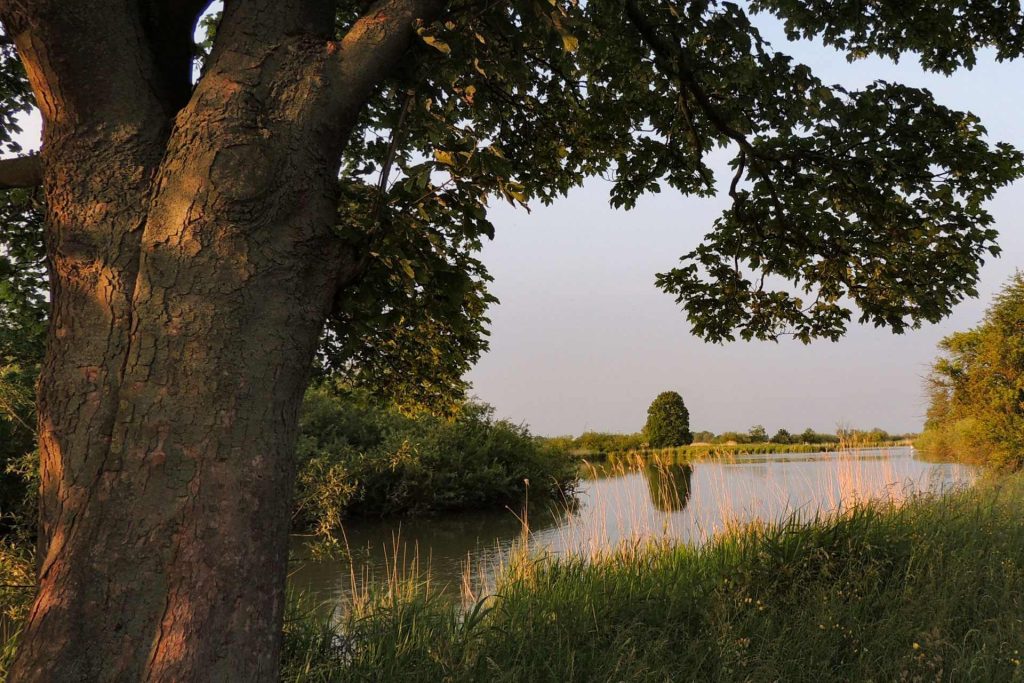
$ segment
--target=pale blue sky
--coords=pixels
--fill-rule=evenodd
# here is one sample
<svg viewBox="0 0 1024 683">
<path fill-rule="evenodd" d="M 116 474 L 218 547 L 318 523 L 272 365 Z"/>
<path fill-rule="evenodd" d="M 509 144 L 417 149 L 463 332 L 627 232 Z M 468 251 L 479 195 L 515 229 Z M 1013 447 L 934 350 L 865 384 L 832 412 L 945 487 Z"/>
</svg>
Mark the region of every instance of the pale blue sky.
<svg viewBox="0 0 1024 683">
<path fill-rule="evenodd" d="M 1024 268 L 1024 182 L 1003 190 L 990 205 L 1002 237 L 1003 257 L 984 266 L 980 299 L 964 302 L 948 320 L 901 336 L 856 325 L 841 343 L 737 342 L 722 346 L 706 344 L 693 337 L 672 298 L 654 288 L 654 274 L 672 268 L 679 256 L 693 248 L 725 205 L 724 201 L 693 199 L 669 192 L 642 200 L 632 213 L 608 208 L 606 181 L 595 179 L 551 207 L 535 206 L 531 214 L 494 202 L 497 237 L 482 254 L 494 277 L 493 290 L 502 303 L 492 308 L 491 349 L 469 375 L 476 396 L 494 405 L 500 415 L 529 425 L 536 434 L 555 435 L 592 430 L 632 432 L 641 429 L 649 402 L 662 390 L 678 390 L 687 402 L 693 428 L 720 431 L 763 424 L 772 432 L 778 428 L 832 430 L 840 423 L 900 432 L 920 429 L 924 408 L 922 380 L 941 336 L 976 324 L 992 294 L 1018 268 Z M 810 66 L 824 80 L 855 88 L 880 78 L 930 88 L 942 103 L 979 114 L 993 138 L 1024 148 L 1024 61 L 1000 65 L 983 56 L 977 68 L 948 77 L 925 73 L 910 59 L 898 65 L 875 58 L 850 65 L 841 54 L 810 43 L 788 44 L 775 24 L 759 19 L 772 43 Z M 28 148 L 38 145 L 38 125 L 28 124 L 24 140 Z"/>
<path fill-rule="evenodd" d="M 1019 267 L 1024 268 L 1024 238 L 1020 226 L 1024 207 L 1024 182 L 1003 190 L 990 205 L 1001 234 L 1002 257 L 984 266 L 980 299 L 964 302 L 947 321 L 899 336 L 869 327 L 854 327 L 841 343 L 818 342 L 808 346 L 793 341 L 708 345 L 690 335 L 688 325 L 671 298 L 654 287 L 654 274 L 672 268 L 678 257 L 695 246 L 724 205 L 724 201 L 688 198 L 670 192 L 645 199 L 632 213 L 609 209 L 606 182 L 596 179 L 550 208 L 538 206 L 529 214 L 496 204 L 497 238 L 484 248 L 483 259 L 495 277 L 493 290 L 502 303 L 492 308 L 492 349 L 469 375 L 476 396 L 494 405 L 500 415 L 528 423 L 536 434 L 577 434 L 584 430 L 635 431 L 642 427 L 649 402 L 662 390 L 678 390 L 686 399 L 693 428 L 720 431 L 764 424 L 771 432 L 779 428 L 833 430 L 838 423 L 902 432 L 920 429 L 924 408 L 922 380 L 941 336 L 976 324 L 993 292 Z M 930 88 L 942 104 L 979 114 L 993 138 L 1024 148 L 1024 61 L 999 65 L 985 55 L 975 69 L 948 78 L 923 72 L 912 59 L 897 64 L 877 59 L 848 64 L 842 54 L 808 43 L 788 46 L 777 28 L 769 24 L 764 32 L 776 46 L 812 67 L 823 80 L 856 87 L 880 78 Z"/>
</svg>

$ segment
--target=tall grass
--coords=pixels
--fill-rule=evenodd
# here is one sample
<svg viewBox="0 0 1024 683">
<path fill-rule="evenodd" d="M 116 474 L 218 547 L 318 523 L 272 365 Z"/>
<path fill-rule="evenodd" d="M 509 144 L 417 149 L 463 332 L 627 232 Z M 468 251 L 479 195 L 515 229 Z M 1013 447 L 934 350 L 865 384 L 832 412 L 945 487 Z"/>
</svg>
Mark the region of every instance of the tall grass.
<svg viewBox="0 0 1024 683">
<path fill-rule="evenodd" d="M 1017 475 L 944 496 L 856 505 L 826 517 L 736 526 L 699 547 L 645 539 L 585 556 L 550 557 L 522 546 L 501 574 L 492 596 L 474 602 L 467 611 L 408 576 L 363 593 L 338 621 L 322 624 L 321 642 L 343 643 L 329 659 L 306 656 L 304 669 L 292 665 L 303 657 L 302 648 L 289 648 L 288 681 L 671 681 L 1024 680 L 1021 663 L 1024 646 L 1024 522 L 1019 513 L 1024 497 L 1024 476 Z"/>
</svg>

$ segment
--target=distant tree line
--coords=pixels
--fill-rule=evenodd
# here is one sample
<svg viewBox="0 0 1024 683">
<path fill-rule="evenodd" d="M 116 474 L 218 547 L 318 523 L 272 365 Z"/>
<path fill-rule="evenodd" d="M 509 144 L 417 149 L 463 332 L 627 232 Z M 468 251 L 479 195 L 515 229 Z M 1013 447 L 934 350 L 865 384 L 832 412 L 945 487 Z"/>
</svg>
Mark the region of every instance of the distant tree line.
<svg viewBox="0 0 1024 683">
<path fill-rule="evenodd" d="M 769 443 L 776 444 L 845 445 L 867 446 L 913 440 L 916 434 L 894 434 L 877 427 L 869 430 L 841 428 L 834 433 L 820 433 L 809 427 L 801 432 L 793 432 L 781 427 L 770 437 L 763 425 L 756 425 L 745 432 L 727 431 L 718 434 L 705 430 L 691 431 L 692 445 L 706 444 L 719 445 Z M 623 434 L 589 431 L 575 437 L 570 435 L 554 437 L 543 439 L 549 444 L 573 454 L 582 455 L 601 453 L 618 453 L 658 447 L 649 443 L 643 432 Z"/>
</svg>

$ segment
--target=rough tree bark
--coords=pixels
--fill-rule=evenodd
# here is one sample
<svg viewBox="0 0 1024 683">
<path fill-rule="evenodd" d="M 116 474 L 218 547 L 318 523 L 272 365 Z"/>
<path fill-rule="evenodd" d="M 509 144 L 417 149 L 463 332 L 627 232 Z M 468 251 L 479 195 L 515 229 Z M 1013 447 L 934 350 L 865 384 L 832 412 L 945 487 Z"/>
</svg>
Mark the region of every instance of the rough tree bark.
<svg viewBox="0 0 1024 683">
<path fill-rule="evenodd" d="M 436 0 L 381 0 L 338 41 L 333 40 L 334 4 L 323 0 L 228 0 L 210 62 L 200 82 L 191 87 L 190 40 L 203 0 L 0 0 L 0 16 L 25 65 L 44 119 L 42 175 L 49 211 L 46 237 L 52 284 L 51 328 L 38 399 L 42 475 L 39 589 L 11 675 L 13 681 L 137 680 L 275 680 L 279 665 L 294 438 L 306 373 L 335 290 L 359 255 L 345 252 L 333 235 L 339 155 L 371 90 L 401 61 L 414 34 L 414 21 L 440 11 Z"/>
</svg>

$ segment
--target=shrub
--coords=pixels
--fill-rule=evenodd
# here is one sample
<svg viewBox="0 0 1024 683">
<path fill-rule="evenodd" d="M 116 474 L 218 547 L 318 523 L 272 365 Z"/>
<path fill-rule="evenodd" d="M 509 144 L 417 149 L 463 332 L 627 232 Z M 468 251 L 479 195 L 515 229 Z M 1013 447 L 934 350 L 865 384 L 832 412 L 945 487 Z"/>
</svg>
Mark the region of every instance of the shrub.
<svg viewBox="0 0 1024 683">
<path fill-rule="evenodd" d="M 295 526 L 328 534 L 345 516 L 380 516 L 512 505 L 522 501 L 526 494 L 540 498 L 565 494 L 576 485 L 576 466 L 565 453 L 531 436 L 526 428 L 494 417 L 492 407 L 478 403 L 465 403 L 452 419 L 425 414 L 409 416 L 370 398 L 366 393 L 332 385 L 321 385 L 307 391 L 298 447 L 298 478 Z"/>
<path fill-rule="evenodd" d="M 36 521 L 35 507 L 38 482 L 34 424 L 34 385 L 36 373 L 34 368 L 26 369 L 16 364 L 0 365 L 0 534 L 7 535 L 16 532 L 21 535 L 33 535 Z"/>
</svg>

